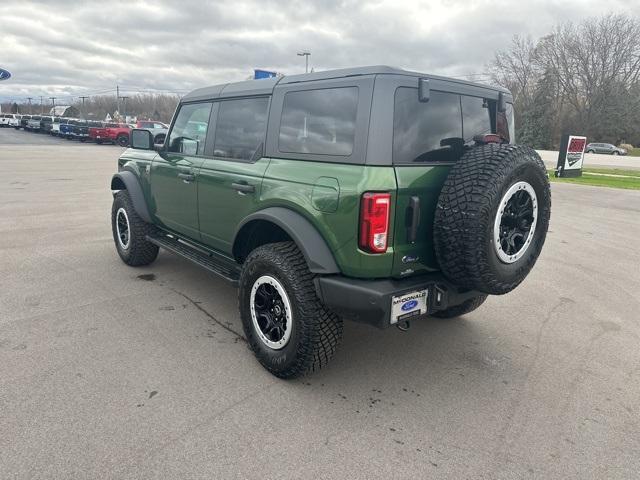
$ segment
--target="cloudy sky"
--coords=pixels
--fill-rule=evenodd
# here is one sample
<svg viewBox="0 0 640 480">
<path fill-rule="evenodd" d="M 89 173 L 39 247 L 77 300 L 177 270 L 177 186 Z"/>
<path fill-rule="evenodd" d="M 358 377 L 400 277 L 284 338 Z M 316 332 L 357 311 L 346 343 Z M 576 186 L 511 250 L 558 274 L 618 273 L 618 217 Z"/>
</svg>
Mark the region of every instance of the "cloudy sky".
<svg viewBox="0 0 640 480">
<path fill-rule="evenodd" d="M 358 65 L 385 64 L 438 74 L 460 76 L 478 79 L 496 50 L 506 45 L 514 34 L 528 34 L 535 38 L 545 34 L 558 22 L 573 21 L 611 11 L 640 15 L 640 0 L 530 0 L 510 1 L 492 0 L 398 1 L 336 0 L 314 1 L 229 0 L 216 2 L 202 0 L 156 1 L 0 0 L 0 67 L 9 70 L 14 77 L 0 84 L 0 100 L 56 95 L 64 103 L 65 97 L 106 92 L 120 85 L 124 92 L 172 91 L 180 94 L 200 86 L 246 79 L 256 67 L 289 74 L 304 71 L 304 59 L 295 53 L 303 49 L 311 52 L 310 65 L 317 70 Z"/>
</svg>

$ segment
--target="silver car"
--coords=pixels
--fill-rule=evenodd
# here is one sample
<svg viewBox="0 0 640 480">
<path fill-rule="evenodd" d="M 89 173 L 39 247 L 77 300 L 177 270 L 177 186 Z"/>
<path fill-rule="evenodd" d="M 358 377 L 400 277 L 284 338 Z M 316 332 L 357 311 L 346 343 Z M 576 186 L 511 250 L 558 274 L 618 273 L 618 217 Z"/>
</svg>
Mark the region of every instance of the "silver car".
<svg viewBox="0 0 640 480">
<path fill-rule="evenodd" d="M 586 148 L 586 153 L 597 153 L 601 154 L 622 155 L 626 155 L 627 151 L 624 149 L 608 143 L 589 143 Z"/>
</svg>

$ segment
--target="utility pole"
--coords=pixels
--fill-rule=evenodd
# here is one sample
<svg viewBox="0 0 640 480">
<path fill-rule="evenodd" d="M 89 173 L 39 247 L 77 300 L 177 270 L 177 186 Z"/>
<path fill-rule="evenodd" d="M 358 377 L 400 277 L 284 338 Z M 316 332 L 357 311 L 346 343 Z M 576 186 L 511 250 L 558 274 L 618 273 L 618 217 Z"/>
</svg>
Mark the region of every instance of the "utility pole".
<svg viewBox="0 0 640 480">
<path fill-rule="evenodd" d="M 52 115 L 55 115 L 55 103 L 56 97 L 49 97 L 52 101 Z"/>
<path fill-rule="evenodd" d="M 117 92 L 116 96 L 117 106 L 116 110 L 120 115 L 119 99 L 120 100 L 119 90 L 119 86 L 117 84 L 116 88 L 116 92 Z"/>
<path fill-rule="evenodd" d="M 33 97 L 27 97 L 27 98 L 29 105 L 29 114 L 32 114 L 32 103 L 31 103 L 33 99 Z"/>
<path fill-rule="evenodd" d="M 41 116 L 43 113 L 43 107 L 44 109 L 43 102 L 43 98 L 45 97 L 41 96 L 40 96 L 41 112 Z"/>
<path fill-rule="evenodd" d="M 78 97 L 82 100 L 82 111 L 83 119 L 85 119 L 86 121 L 85 104 L 85 99 L 90 98 L 87 96 L 82 96 Z"/>
<path fill-rule="evenodd" d="M 123 100 L 123 116 L 126 123 L 126 100 L 130 97 L 126 96 L 121 96 L 123 97 L 119 97 Z"/>
<path fill-rule="evenodd" d="M 305 58 L 305 73 L 308 73 L 309 56 L 311 55 L 311 52 L 307 51 L 297 52 L 297 56 L 304 56 Z"/>
</svg>

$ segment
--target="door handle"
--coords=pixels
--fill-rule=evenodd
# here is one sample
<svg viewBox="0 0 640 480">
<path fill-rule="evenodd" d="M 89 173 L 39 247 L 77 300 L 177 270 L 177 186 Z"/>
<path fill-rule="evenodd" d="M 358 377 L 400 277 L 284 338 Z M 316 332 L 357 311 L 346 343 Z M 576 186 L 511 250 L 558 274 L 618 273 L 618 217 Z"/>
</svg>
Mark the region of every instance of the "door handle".
<svg viewBox="0 0 640 480">
<path fill-rule="evenodd" d="M 418 228 L 420 221 L 420 200 L 418 196 L 412 196 L 409 201 L 408 212 L 407 240 L 413 245 L 417 239 Z"/>
<path fill-rule="evenodd" d="M 195 176 L 194 174 L 186 173 L 178 173 L 178 178 L 182 179 L 184 183 L 190 183 L 194 181 L 195 180 Z"/>
<path fill-rule="evenodd" d="M 255 187 L 256 186 L 245 183 L 237 183 L 235 182 L 231 184 L 232 188 L 236 190 L 240 193 L 254 193 L 255 191 Z"/>
</svg>

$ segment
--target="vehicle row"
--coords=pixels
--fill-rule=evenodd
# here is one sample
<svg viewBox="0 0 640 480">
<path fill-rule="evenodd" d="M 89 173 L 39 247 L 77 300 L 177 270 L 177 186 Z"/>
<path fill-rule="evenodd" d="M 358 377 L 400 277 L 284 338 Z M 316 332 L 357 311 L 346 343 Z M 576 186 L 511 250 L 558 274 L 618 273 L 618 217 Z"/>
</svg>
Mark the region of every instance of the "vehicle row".
<svg viewBox="0 0 640 480">
<path fill-rule="evenodd" d="M 143 120 L 133 124 L 97 121 L 91 120 L 43 115 L 0 114 L 0 127 L 11 127 L 35 133 L 41 133 L 82 142 L 92 141 L 98 144 L 109 143 L 116 144 L 124 147 L 129 145 L 132 128 L 144 129 L 150 131 L 156 143 L 163 143 L 168 129 L 167 125 L 159 121 Z"/>
</svg>

